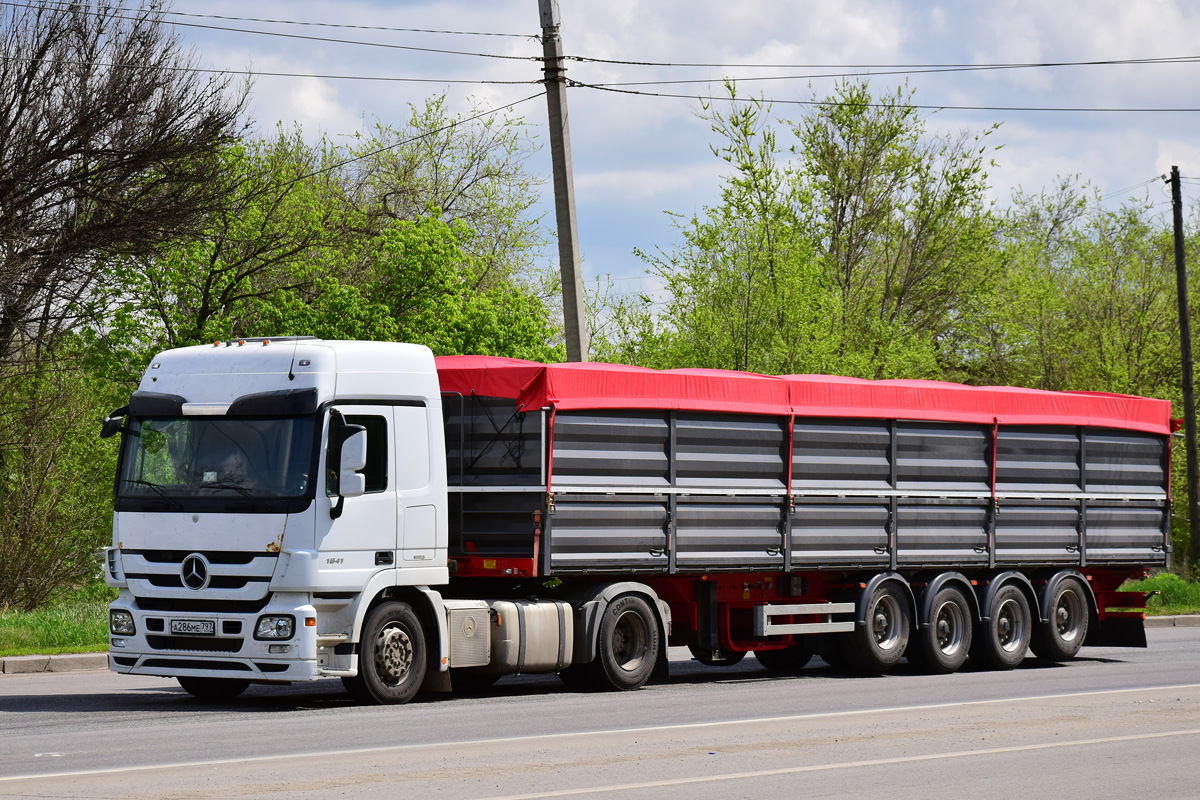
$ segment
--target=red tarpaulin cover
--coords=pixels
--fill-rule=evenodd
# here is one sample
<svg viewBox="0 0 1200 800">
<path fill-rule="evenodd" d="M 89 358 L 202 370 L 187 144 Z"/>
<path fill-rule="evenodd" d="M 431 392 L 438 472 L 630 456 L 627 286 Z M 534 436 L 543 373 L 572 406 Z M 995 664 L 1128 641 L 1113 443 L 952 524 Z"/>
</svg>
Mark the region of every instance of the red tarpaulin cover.
<svg viewBox="0 0 1200 800">
<path fill-rule="evenodd" d="M 436 358 L 442 391 L 514 399 L 526 410 L 550 407 L 561 410 L 604 409 L 650 409 L 834 417 L 854 417 L 1018 425 L 1089 425 L 1166 434 L 1170 432 L 1170 405 L 1167 401 L 1123 395 L 1086 392 L 1051 392 L 1011 387 L 977 387 L 925 380 L 894 380 L 874 381 L 833 376 L 799 375 L 776 377 L 708 369 L 660 370 L 600 363 L 543 364 L 515 359 L 480 356 L 449 356 Z"/>
</svg>

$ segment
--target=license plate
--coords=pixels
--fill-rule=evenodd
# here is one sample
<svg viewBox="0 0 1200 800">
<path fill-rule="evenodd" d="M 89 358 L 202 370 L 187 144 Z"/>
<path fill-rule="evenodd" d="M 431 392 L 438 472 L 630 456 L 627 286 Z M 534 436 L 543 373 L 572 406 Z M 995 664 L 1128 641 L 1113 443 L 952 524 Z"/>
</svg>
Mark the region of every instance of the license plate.
<svg viewBox="0 0 1200 800">
<path fill-rule="evenodd" d="M 170 633 L 175 634 L 201 636 L 210 636 L 215 635 L 215 621 L 211 620 L 202 620 L 170 619 Z"/>
</svg>

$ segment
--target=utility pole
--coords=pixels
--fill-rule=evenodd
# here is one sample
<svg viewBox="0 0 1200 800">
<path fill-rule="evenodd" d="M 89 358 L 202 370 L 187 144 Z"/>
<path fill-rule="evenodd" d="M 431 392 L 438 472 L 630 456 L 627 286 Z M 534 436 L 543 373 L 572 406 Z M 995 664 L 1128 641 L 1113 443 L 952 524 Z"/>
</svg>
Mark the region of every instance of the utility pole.
<svg viewBox="0 0 1200 800">
<path fill-rule="evenodd" d="M 562 44 L 559 32 L 560 16 L 557 0 L 539 0 L 544 58 L 544 82 L 547 94 L 554 191 L 558 236 L 567 358 L 571 362 L 587 362 L 588 339 L 584 311 L 583 285 L 581 276 L 566 94 L 566 83 Z"/>
<path fill-rule="evenodd" d="M 1174 165 L 1171 170 L 1174 240 L 1182 355 L 1182 384 L 1185 424 L 1187 469 L 1188 510 L 1190 541 L 1188 572 L 1192 571 L 1200 560 L 1200 481 L 1200 469 L 1197 451 L 1197 425 L 1194 392 L 1193 364 L 1186 270 L 1185 266 L 1182 206 L 1179 169 Z"/>
</svg>

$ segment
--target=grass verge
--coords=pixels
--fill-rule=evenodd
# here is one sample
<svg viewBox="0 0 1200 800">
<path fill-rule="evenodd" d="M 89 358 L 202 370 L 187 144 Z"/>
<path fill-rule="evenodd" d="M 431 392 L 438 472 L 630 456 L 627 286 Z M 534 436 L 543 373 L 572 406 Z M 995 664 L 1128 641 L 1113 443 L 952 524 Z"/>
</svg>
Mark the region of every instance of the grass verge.
<svg viewBox="0 0 1200 800">
<path fill-rule="evenodd" d="M 1120 587 L 1122 591 L 1159 592 L 1147 601 L 1147 615 L 1171 615 L 1200 613 L 1200 583 L 1187 581 L 1171 573 L 1163 573 L 1141 581 L 1128 581 Z"/>
<path fill-rule="evenodd" d="M 0 612 L 0 657 L 39 654 L 102 652 L 108 650 L 107 623 L 107 603 L 92 601 L 51 606 L 30 612 L 10 611 Z"/>
</svg>

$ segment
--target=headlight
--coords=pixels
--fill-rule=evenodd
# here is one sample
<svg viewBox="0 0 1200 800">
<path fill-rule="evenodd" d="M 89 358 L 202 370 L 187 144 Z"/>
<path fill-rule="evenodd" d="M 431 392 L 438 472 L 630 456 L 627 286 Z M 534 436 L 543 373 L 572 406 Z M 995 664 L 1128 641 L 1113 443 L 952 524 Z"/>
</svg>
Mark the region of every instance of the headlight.
<svg viewBox="0 0 1200 800">
<path fill-rule="evenodd" d="M 292 638 L 294 631 L 294 618 L 290 615 L 266 615 L 258 619 L 254 636 L 255 640 L 284 640 Z"/>
<path fill-rule="evenodd" d="M 115 635 L 121 635 L 126 636 L 136 634 L 134 619 L 130 612 L 123 610 L 110 610 L 110 632 Z"/>
</svg>

